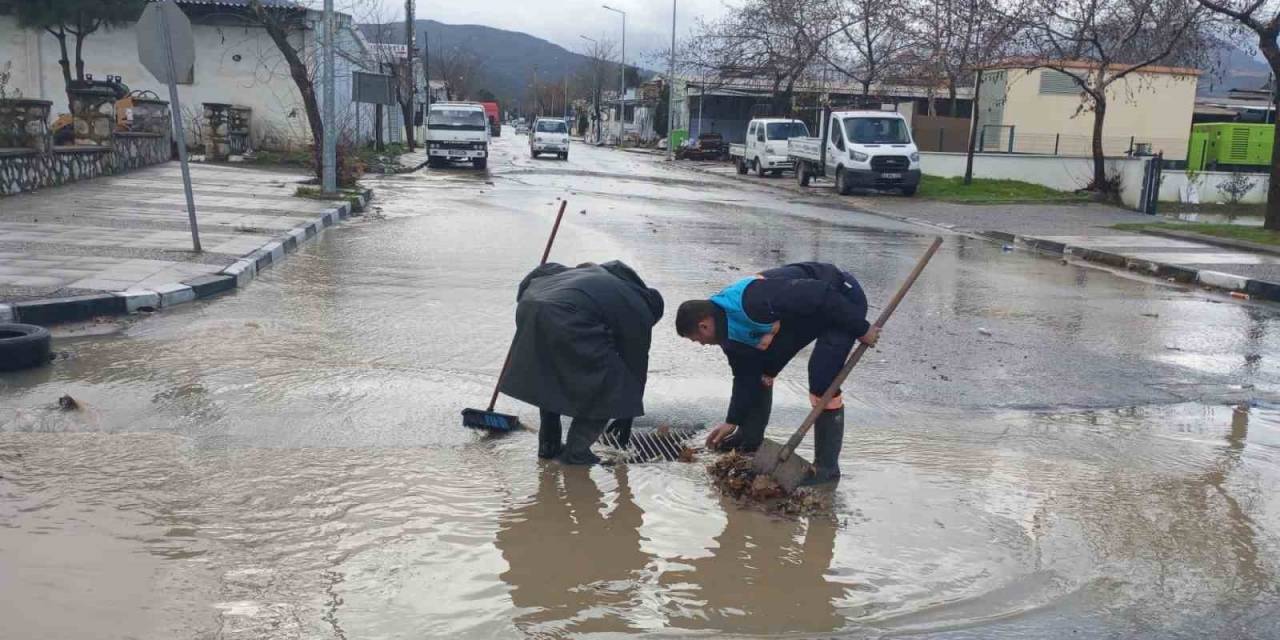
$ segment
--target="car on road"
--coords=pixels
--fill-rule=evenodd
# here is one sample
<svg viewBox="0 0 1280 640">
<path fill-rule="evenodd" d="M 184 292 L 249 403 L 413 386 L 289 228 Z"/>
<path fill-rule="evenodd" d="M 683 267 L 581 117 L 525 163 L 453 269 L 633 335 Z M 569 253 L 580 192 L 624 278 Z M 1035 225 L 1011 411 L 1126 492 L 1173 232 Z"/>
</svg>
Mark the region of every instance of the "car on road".
<svg viewBox="0 0 1280 640">
<path fill-rule="evenodd" d="M 702 133 L 698 138 L 679 150 L 680 157 L 695 160 L 723 160 L 728 158 L 728 146 L 721 133 Z"/>
<path fill-rule="evenodd" d="M 730 145 L 729 153 L 735 160 L 736 167 L 739 174 L 744 174 L 753 169 L 761 178 L 768 173 L 776 176 L 793 167 L 794 161 L 788 157 L 788 142 L 791 138 L 808 136 L 809 132 L 804 122 L 792 119 L 760 118 L 749 121 L 744 143 Z"/>
<path fill-rule="evenodd" d="M 454 161 L 469 161 L 475 169 L 486 169 L 489 152 L 490 130 L 484 106 L 478 103 L 460 102 L 442 102 L 431 104 L 427 116 L 425 142 L 429 166 L 435 168 L 443 167 Z"/>
<path fill-rule="evenodd" d="M 568 160 L 570 142 L 568 126 L 563 119 L 549 118 L 537 118 L 530 133 L 530 148 L 531 156 L 535 158 L 544 153 L 553 153 L 562 160 Z"/>
<path fill-rule="evenodd" d="M 796 165 L 796 176 L 800 186 L 807 186 L 813 177 L 833 176 L 839 194 L 846 195 L 856 188 L 896 189 L 906 196 L 914 196 L 921 178 L 920 153 L 912 138 L 908 121 L 900 113 L 879 111 L 836 111 L 823 114 L 818 137 L 795 137 L 788 142 L 788 156 Z"/>
</svg>

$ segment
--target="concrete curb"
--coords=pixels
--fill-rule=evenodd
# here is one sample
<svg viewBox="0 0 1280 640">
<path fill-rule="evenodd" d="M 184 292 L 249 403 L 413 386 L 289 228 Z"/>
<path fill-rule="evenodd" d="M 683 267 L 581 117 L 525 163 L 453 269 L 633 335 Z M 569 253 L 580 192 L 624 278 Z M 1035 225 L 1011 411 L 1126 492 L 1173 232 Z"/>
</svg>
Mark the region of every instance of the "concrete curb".
<svg viewBox="0 0 1280 640">
<path fill-rule="evenodd" d="M 1079 247 L 1034 237 L 995 231 L 985 231 L 978 234 L 994 241 L 1019 245 L 1050 254 L 1069 256 L 1118 268 L 1135 271 L 1185 284 L 1193 284 L 1228 292 L 1238 292 L 1246 294 L 1251 298 L 1276 302 L 1280 302 L 1280 284 L 1209 270 L 1200 270 L 1163 262 L 1135 258 L 1116 253 L 1083 247 Z"/>
<path fill-rule="evenodd" d="M 1198 242 L 1204 244 L 1239 250 L 1276 255 L 1280 255 L 1280 248 L 1255 242 L 1225 238 L 1178 230 L 1144 229 L 1138 231 L 1144 234 L 1175 239 Z"/>
<path fill-rule="evenodd" d="M 321 231 L 365 209 L 372 197 L 373 191 L 367 188 L 352 202 L 343 202 L 302 225 L 297 226 L 215 274 L 201 276 L 148 289 L 141 289 L 4 304 L 0 304 L 0 322 L 17 322 L 45 326 L 85 320 L 100 316 L 122 315 L 171 307 L 247 286 L 261 271 L 279 262 Z"/>
</svg>

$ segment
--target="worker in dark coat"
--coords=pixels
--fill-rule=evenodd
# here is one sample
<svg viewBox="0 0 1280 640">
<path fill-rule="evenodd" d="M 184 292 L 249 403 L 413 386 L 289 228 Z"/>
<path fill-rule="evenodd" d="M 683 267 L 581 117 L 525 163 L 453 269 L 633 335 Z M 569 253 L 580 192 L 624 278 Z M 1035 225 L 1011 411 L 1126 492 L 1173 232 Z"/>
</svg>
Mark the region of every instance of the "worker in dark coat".
<svg viewBox="0 0 1280 640">
<path fill-rule="evenodd" d="M 733 390 L 725 422 L 713 429 L 706 440 L 709 447 L 754 452 L 760 445 L 771 413 L 773 380 L 805 346 L 816 342 L 808 363 L 810 402 L 816 406 L 843 366 L 857 339 L 874 347 L 881 331 L 867 322 L 867 298 L 854 276 L 831 264 L 810 262 L 782 266 L 735 282 L 707 300 L 685 301 L 676 314 L 676 328 L 680 336 L 705 345 L 719 345 L 727 356 L 733 375 Z M 839 479 L 838 461 L 844 433 L 843 395 L 837 392 L 814 424 L 815 474 L 807 481 L 811 484 Z"/>
<path fill-rule="evenodd" d="M 611 418 L 609 429 L 624 444 L 629 441 L 632 418 L 644 415 L 643 400 L 653 326 L 662 318 L 664 305 L 660 292 L 651 288 L 625 263 L 613 261 L 599 265 L 587 263 L 573 268 L 551 262 L 534 270 L 519 284 L 516 329 L 510 367 L 500 386 L 503 393 L 540 408 L 539 456 L 574 464 L 592 464 L 600 461 L 590 450 Z M 567 439 L 561 444 L 561 415 L 573 416 Z"/>
</svg>

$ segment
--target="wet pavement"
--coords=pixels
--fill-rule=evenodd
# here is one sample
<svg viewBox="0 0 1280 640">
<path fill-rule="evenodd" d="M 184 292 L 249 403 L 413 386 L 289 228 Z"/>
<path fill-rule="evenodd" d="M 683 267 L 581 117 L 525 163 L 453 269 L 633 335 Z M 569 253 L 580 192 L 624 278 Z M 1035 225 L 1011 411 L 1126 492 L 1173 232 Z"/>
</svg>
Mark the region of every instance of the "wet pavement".
<svg viewBox="0 0 1280 640">
<path fill-rule="evenodd" d="M 235 294 L 120 323 L 110 335 L 58 338 L 59 359 L 47 369 L 0 377 L 0 636 L 20 638 L 329 638 L 703 636 L 1022 638 L 1271 638 L 1280 630 L 1280 327 L 1277 308 L 1053 260 L 953 234 L 846 387 L 848 429 L 833 514 L 793 521 L 774 519 L 718 497 L 701 464 L 672 463 L 571 469 L 536 460 L 533 433 L 487 438 L 460 427 L 459 410 L 485 404 L 511 333 L 516 282 L 536 263 L 560 197 L 570 205 L 551 259 L 567 263 L 622 258 L 665 295 L 670 313 L 656 329 L 645 423 L 714 424 L 722 417 L 730 384 L 720 353 L 676 338 L 670 314 L 682 299 L 705 296 L 746 273 L 789 261 L 832 260 L 857 273 L 875 306 L 890 294 L 932 238 L 927 229 L 840 208 L 835 203 L 672 168 L 652 157 L 575 145 L 568 162 L 529 158 L 521 138 L 507 135 L 488 173 L 428 170 L 373 180 L 379 212 L 334 228 Z M 808 410 L 803 364 L 796 362 L 778 380 L 771 437 L 784 438 Z M 54 409 L 64 392 L 82 401 L 78 412 Z M 503 398 L 498 407 L 532 418 L 533 409 Z"/>
</svg>

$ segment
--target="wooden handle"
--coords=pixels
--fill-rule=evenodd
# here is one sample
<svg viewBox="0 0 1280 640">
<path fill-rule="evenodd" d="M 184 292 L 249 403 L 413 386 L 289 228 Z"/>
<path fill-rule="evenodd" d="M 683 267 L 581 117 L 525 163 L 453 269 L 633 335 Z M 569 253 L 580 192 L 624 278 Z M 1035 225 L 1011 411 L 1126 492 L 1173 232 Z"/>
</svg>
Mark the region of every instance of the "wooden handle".
<svg viewBox="0 0 1280 640">
<path fill-rule="evenodd" d="M 847 377 L 862 357 L 869 347 L 864 343 L 859 343 L 818 403 L 813 407 L 800 426 L 779 453 L 779 461 L 787 460 L 806 435 Z M 937 236 L 931 245 L 918 262 L 903 284 L 881 313 L 873 326 L 883 327 L 943 242 L 943 238 Z"/>
<path fill-rule="evenodd" d="M 567 206 L 567 198 L 561 204 L 557 216 L 540 260 L 539 266 L 545 265 L 547 261 Z M 486 411 L 493 412 L 500 391 L 500 387 L 509 367 L 514 347 L 514 337 L 507 353 Z"/>
</svg>

